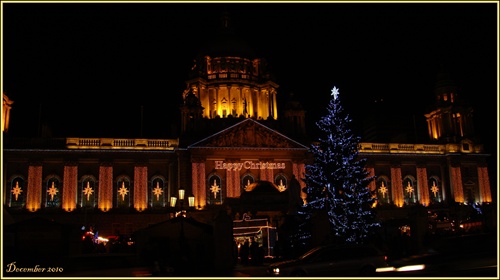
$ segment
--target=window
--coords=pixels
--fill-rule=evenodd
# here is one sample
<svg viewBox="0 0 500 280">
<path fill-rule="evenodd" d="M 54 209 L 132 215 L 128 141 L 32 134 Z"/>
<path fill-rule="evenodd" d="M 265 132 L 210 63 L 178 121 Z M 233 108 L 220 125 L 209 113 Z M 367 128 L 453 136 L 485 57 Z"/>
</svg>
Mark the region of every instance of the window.
<svg viewBox="0 0 500 280">
<path fill-rule="evenodd" d="M 22 176 L 18 175 L 14 175 L 8 184 L 9 186 L 9 202 L 8 207 L 21 209 L 25 207 L 26 203 L 27 188 L 25 179 Z"/>
<path fill-rule="evenodd" d="M 62 185 L 61 180 L 58 176 L 54 175 L 49 175 L 45 181 L 45 183 L 43 193 L 44 203 L 45 207 L 50 208 L 58 208 L 61 206 L 62 190 Z"/>
<path fill-rule="evenodd" d="M 207 194 L 207 203 L 211 205 L 218 205 L 222 204 L 223 200 L 223 193 L 222 182 L 221 178 L 217 175 L 215 174 L 211 174 L 208 179 Z"/>
<path fill-rule="evenodd" d="M 414 178 L 410 176 L 408 176 L 404 178 L 403 182 L 403 186 L 404 200 L 407 205 L 411 205 L 416 203 L 417 201 L 417 190 Z"/>
<path fill-rule="evenodd" d="M 441 189 L 441 184 L 437 177 L 431 177 L 428 182 L 430 199 L 431 203 L 437 203 L 441 202 L 442 198 Z"/>
<path fill-rule="evenodd" d="M 285 191 L 288 187 L 287 182 L 288 184 L 286 177 L 282 174 L 278 174 L 275 178 L 274 182 L 278 188 L 279 191 L 281 192 Z"/>
<path fill-rule="evenodd" d="M 150 207 L 155 208 L 161 208 L 165 207 L 166 203 L 167 200 L 168 202 L 168 191 L 166 181 L 164 177 L 160 176 L 156 176 L 152 178 L 148 193 L 149 193 L 148 198 Z"/>
<path fill-rule="evenodd" d="M 79 205 L 83 208 L 93 208 L 97 205 L 98 189 L 97 182 L 94 176 L 89 175 L 82 177 L 81 181 L 78 187 L 78 201 Z"/>
<path fill-rule="evenodd" d="M 474 182 L 470 181 L 466 181 L 464 184 L 464 202 L 467 204 L 472 204 L 476 202 L 476 185 Z"/>
<path fill-rule="evenodd" d="M 131 198 L 133 195 L 132 190 L 133 192 L 132 187 L 130 179 L 126 176 L 121 176 L 117 178 L 116 183 L 114 190 L 115 198 L 115 203 L 116 207 L 121 208 L 127 208 L 131 206 L 132 202 Z"/>
<path fill-rule="evenodd" d="M 255 182 L 255 181 L 254 177 L 250 174 L 247 174 L 242 177 L 241 186 L 241 191 L 242 193 L 249 190 L 246 189 Z"/>
<path fill-rule="evenodd" d="M 382 205 L 387 204 L 389 204 L 391 200 L 390 199 L 391 193 L 390 188 L 387 177 L 383 176 L 382 176 L 377 179 L 376 184 L 378 202 Z"/>
</svg>

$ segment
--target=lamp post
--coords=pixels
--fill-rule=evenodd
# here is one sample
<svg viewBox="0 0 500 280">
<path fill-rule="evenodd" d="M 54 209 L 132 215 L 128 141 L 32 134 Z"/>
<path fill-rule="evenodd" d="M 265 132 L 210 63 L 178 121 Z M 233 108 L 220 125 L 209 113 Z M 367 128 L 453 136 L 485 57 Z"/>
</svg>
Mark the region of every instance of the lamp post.
<svg viewBox="0 0 500 280">
<path fill-rule="evenodd" d="M 189 195 L 188 198 L 188 209 L 184 209 L 185 191 L 185 189 L 180 188 L 178 191 L 178 197 L 174 196 L 173 195 L 170 199 L 170 208 L 173 210 L 174 214 L 175 212 L 174 217 L 180 216 L 185 217 L 187 216 L 187 211 L 194 208 L 194 204 L 195 198 L 193 195 Z M 176 211 L 177 206 L 177 202 L 179 202 L 179 211 Z"/>
<path fill-rule="evenodd" d="M 180 217 L 180 230 L 179 243 L 181 250 L 181 260 L 185 261 L 190 258 L 189 250 L 185 236 L 184 231 L 184 220 L 187 216 L 187 213 L 189 210 L 194 208 L 194 202 L 195 200 L 193 195 L 188 196 L 188 209 L 184 209 L 185 189 L 180 188 L 178 191 L 178 198 L 173 195 L 170 199 L 170 207 L 173 211 L 173 217 Z M 179 202 L 179 211 L 177 211 L 177 202 Z M 182 266 L 186 264 L 184 262 Z"/>
</svg>

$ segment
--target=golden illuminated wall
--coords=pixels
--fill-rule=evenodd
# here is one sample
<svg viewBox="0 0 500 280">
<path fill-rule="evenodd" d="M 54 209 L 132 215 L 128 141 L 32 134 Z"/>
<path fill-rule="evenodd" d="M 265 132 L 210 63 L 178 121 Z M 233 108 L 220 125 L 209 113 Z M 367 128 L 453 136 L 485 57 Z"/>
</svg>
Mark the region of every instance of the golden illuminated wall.
<svg viewBox="0 0 500 280">
<path fill-rule="evenodd" d="M 368 187 L 370 191 L 374 192 L 376 191 L 376 180 L 372 180 L 369 184 Z M 371 177 L 375 176 L 375 169 L 371 167 L 367 168 L 364 169 L 366 169 L 368 173 L 368 177 Z M 377 196 L 375 192 L 374 196 L 375 197 Z"/>
<path fill-rule="evenodd" d="M 206 203 L 206 196 L 205 163 L 203 162 L 192 162 L 192 188 L 193 194 L 195 198 L 195 206 L 197 209 L 201 209 L 205 207 Z"/>
<path fill-rule="evenodd" d="M 140 212 L 147 209 L 148 205 L 148 200 L 147 196 L 148 192 L 148 188 L 147 184 L 148 180 L 147 175 L 147 170 L 148 172 L 147 166 L 135 166 L 134 169 L 134 208 Z"/>
<path fill-rule="evenodd" d="M 63 186 L 62 207 L 64 210 L 70 212 L 76 209 L 78 184 L 78 168 L 75 164 L 71 166 L 64 166 Z"/>
<path fill-rule="evenodd" d="M 239 183 L 240 176 L 239 171 L 232 170 L 230 169 L 226 169 L 226 197 L 239 197 L 240 195 L 240 181 Z"/>
<path fill-rule="evenodd" d="M 34 212 L 40 209 L 42 200 L 42 166 L 34 166 L 30 165 L 28 169 L 28 181 L 27 196 L 27 200 L 26 207 L 28 211 Z"/>
<path fill-rule="evenodd" d="M 260 179 L 261 181 L 265 181 L 274 182 L 274 174 L 273 169 L 260 169 Z"/>
<path fill-rule="evenodd" d="M 391 180 L 392 198 L 393 202 L 396 206 L 401 207 L 404 205 L 404 198 L 402 181 L 401 168 L 397 167 L 392 167 L 391 170 Z"/>
<path fill-rule="evenodd" d="M 3 97 L 2 116 L 2 124 L 1 122 L 2 128 L 2 132 L 8 132 L 10 120 L 10 111 L 14 102 L 8 98 L 8 96 L 4 93 L 3 92 Z"/>
<path fill-rule="evenodd" d="M 304 191 L 305 186 L 306 188 L 306 184 L 302 178 L 305 178 L 305 164 L 303 163 L 295 163 L 294 161 L 293 166 L 293 174 L 295 177 L 299 182 L 301 189 L 301 197 L 304 203 L 306 203 L 307 198 L 307 194 Z"/>
<path fill-rule="evenodd" d="M 455 202 L 464 203 L 464 196 L 463 189 L 461 172 L 460 167 L 450 167 L 450 179 L 452 195 Z"/>
<path fill-rule="evenodd" d="M 429 189 L 428 184 L 427 169 L 424 167 L 417 167 L 417 180 L 419 196 L 419 200 L 422 205 L 427 206 L 429 205 L 430 201 Z"/>
<path fill-rule="evenodd" d="M 478 167 L 478 175 L 480 199 L 479 203 L 487 203 L 492 202 L 492 198 L 491 194 L 490 185 L 487 167 Z"/>
<path fill-rule="evenodd" d="M 99 177 L 98 200 L 98 208 L 105 212 L 110 210 L 113 206 L 113 167 L 109 166 L 101 165 L 99 169 Z"/>
</svg>

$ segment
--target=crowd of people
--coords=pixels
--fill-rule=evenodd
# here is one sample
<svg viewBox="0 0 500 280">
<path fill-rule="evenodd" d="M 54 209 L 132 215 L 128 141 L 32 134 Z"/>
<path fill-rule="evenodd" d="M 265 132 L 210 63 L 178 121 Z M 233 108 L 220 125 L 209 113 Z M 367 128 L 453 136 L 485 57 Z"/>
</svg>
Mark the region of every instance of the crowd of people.
<svg viewBox="0 0 500 280">
<path fill-rule="evenodd" d="M 242 265 L 262 265 L 264 260 L 264 249 L 262 245 L 257 242 L 254 237 L 250 237 L 252 238 L 245 239 L 244 242 L 240 243 L 238 247 L 239 247 L 239 260 Z"/>
</svg>

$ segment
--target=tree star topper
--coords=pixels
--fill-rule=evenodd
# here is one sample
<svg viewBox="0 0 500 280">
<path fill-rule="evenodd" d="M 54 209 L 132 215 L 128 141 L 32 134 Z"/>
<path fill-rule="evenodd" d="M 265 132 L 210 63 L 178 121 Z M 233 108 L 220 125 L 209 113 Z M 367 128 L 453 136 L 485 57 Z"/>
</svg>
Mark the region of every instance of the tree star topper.
<svg viewBox="0 0 500 280">
<path fill-rule="evenodd" d="M 336 100 L 337 99 L 339 94 L 339 90 L 338 88 L 334 86 L 331 92 L 332 97 L 333 95 L 334 100 Z"/>
</svg>

